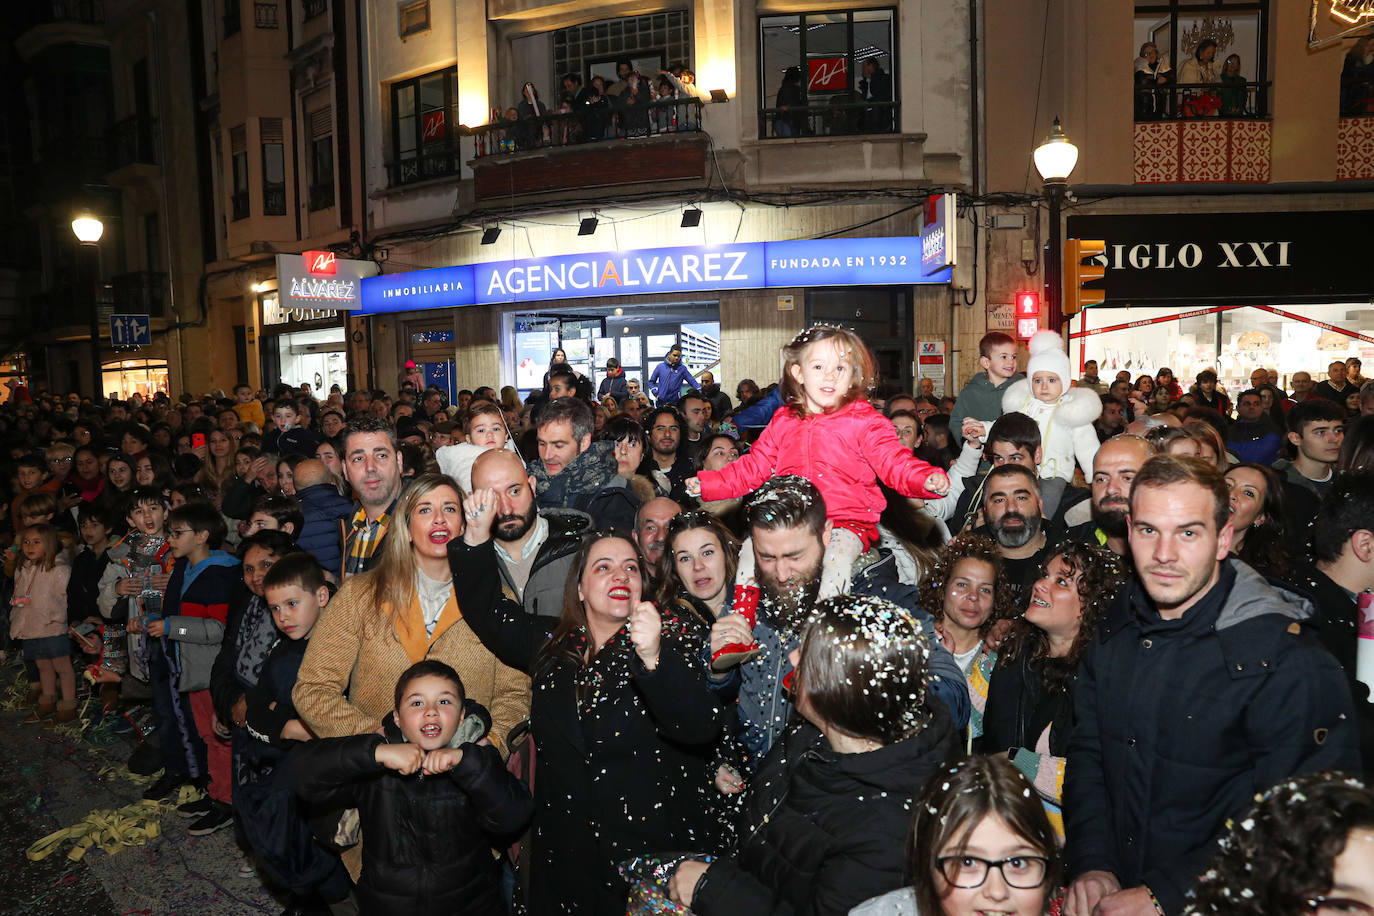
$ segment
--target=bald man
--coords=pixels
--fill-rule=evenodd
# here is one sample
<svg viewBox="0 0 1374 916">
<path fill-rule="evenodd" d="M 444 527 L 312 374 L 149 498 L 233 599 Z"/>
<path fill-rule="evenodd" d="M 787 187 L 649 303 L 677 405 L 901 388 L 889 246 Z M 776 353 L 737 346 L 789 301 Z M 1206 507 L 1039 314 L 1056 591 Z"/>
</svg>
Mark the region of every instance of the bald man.
<svg viewBox="0 0 1374 916">
<path fill-rule="evenodd" d="M 303 522 L 296 546 L 316 557 L 332 582 L 341 582 L 343 556 L 342 546 L 346 520 L 353 515 L 352 502 L 340 493 L 328 468 L 320 460 L 308 459 L 298 463 L 294 473 L 296 496 L 301 505 Z"/>
<path fill-rule="evenodd" d="M 1131 486 L 1136 474 L 1146 461 L 1158 452 L 1149 441 L 1138 436 L 1123 434 L 1109 439 L 1100 446 L 1094 459 L 1090 502 L 1091 520 L 1068 529 L 1065 540 L 1101 547 L 1105 546 L 1118 556 L 1129 557 L 1128 526 Z"/>
<path fill-rule="evenodd" d="M 497 515 L 493 525 L 493 541 L 503 582 L 531 615 L 561 617 L 564 587 L 583 536 L 594 528 L 590 516 L 577 510 L 556 508 L 537 509 L 535 499 L 535 480 L 527 471 L 518 455 L 505 449 L 491 449 L 480 454 L 471 468 L 474 495 L 490 490 L 496 499 Z"/>
<path fill-rule="evenodd" d="M 650 577 L 656 579 L 658 567 L 664 552 L 668 526 L 671 519 L 683 511 L 678 503 L 666 497 L 658 497 L 648 501 L 641 506 L 636 517 L 634 536 L 642 554 L 649 567 Z"/>
</svg>

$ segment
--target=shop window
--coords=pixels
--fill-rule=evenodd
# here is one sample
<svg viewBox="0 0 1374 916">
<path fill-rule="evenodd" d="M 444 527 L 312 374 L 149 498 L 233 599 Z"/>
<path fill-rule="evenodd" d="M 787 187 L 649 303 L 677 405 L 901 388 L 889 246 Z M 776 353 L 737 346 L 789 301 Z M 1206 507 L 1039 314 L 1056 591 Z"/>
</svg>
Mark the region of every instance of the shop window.
<svg viewBox="0 0 1374 916">
<path fill-rule="evenodd" d="M 285 180 L 284 175 L 284 152 L 282 118 L 261 118 L 259 122 L 262 147 L 263 189 L 263 212 L 268 215 L 284 215 L 286 211 Z"/>
<path fill-rule="evenodd" d="M 1268 116 L 1268 4 L 1249 0 L 1158 0 L 1136 4 L 1134 26 L 1134 104 L 1136 121 L 1186 118 L 1263 118 Z"/>
<path fill-rule="evenodd" d="M 242 125 L 230 129 L 231 145 L 232 188 L 231 203 L 231 216 L 233 220 L 240 220 L 249 217 L 249 181 L 248 158 L 246 143 L 246 127 Z"/>
<path fill-rule="evenodd" d="M 893 35 L 894 11 L 890 8 L 759 17 L 760 63 L 759 137 L 792 137 L 886 133 L 900 129 L 897 62 Z"/>
<path fill-rule="evenodd" d="M 314 211 L 333 207 L 335 200 L 335 177 L 331 109 L 327 107 L 306 116 L 311 129 L 310 152 L 310 169 L 311 181 L 309 195 L 309 210 Z"/>
<path fill-rule="evenodd" d="M 164 360 L 130 359 L 105 363 L 102 368 L 102 390 L 106 393 L 117 393 L 118 399 L 125 400 L 137 393 L 147 399 L 159 392 L 169 393 L 168 365 Z"/>
<path fill-rule="evenodd" d="M 461 165 L 457 131 L 457 86 L 456 69 L 452 67 L 392 85 L 392 161 L 388 167 L 391 185 L 411 183 L 457 173 Z"/>
<path fill-rule="evenodd" d="M 429 30 L 430 26 L 430 17 L 429 0 L 413 0 L 413 2 L 401 3 L 398 8 L 398 14 L 399 36 L 403 38 Z"/>
</svg>

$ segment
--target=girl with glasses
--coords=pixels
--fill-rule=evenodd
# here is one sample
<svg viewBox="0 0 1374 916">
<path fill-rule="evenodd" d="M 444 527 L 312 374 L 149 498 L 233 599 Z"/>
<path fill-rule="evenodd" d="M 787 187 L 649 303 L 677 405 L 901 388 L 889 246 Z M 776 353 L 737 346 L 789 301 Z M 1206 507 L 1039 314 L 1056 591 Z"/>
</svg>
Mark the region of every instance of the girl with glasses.
<svg viewBox="0 0 1374 916">
<path fill-rule="evenodd" d="M 1037 796 L 1023 774 L 1004 756 L 972 756 L 930 778 L 915 803 L 909 864 L 913 885 L 870 900 L 851 911 L 851 916 L 966 916 L 989 912 L 1013 916 L 1038 916 L 1046 912 L 1050 897 L 1059 882 L 1059 860 L 1053 831 Z"/>
</svg>

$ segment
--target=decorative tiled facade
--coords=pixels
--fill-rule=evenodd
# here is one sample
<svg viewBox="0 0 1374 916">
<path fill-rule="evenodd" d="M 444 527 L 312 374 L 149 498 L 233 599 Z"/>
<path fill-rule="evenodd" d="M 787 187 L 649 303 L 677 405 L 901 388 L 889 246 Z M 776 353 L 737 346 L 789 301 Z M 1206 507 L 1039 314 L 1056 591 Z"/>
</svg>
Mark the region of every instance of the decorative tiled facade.
<svg viewBox="0 0 1374 916">
<path fill-rule="evenodd" d="M 1271 122 L 1262 120 L 1187 119 L 1179 121 L 1138 122 L 1134 126 L 1134 183 L 1261 183 L 1270 181 Z"/>
<path fill-rule="evenodd" d="M 1374 117 L 1340 118 L 1337 143 L 1337 180 L 1345 180 L 1374 179 Z"/>
</svg>

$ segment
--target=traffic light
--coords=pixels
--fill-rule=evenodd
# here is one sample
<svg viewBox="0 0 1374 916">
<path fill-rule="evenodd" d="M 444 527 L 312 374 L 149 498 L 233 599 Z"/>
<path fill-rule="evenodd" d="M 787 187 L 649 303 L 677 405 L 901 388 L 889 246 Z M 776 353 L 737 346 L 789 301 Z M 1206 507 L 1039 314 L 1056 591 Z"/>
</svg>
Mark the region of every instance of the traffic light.
<svg viewBox="0 0 1374 916">
<path fill-rule="evenodd" d="M 1015 294 L 1014 313 L 1017 339 L 1027 340 L 1039 330 L 1040 304 L 1040 293 L 1032 291 L 1019 291 Z"/>
<path fill-rule="evenodd" d="M 1083 264 L 1084 259 L 1097 257 L 1105 252 L 1105 240 L 1068 239 L 1064 244 L 1063 295 L 1063 316 L 1071 316 L 1088 307 L 1103 304 L 1106 292 L 1100 288 L 1084 289 L 1084 284 L 1099 281 L 1104 278 L 1105 268 L 1097 263 Z"/>
</svg>

